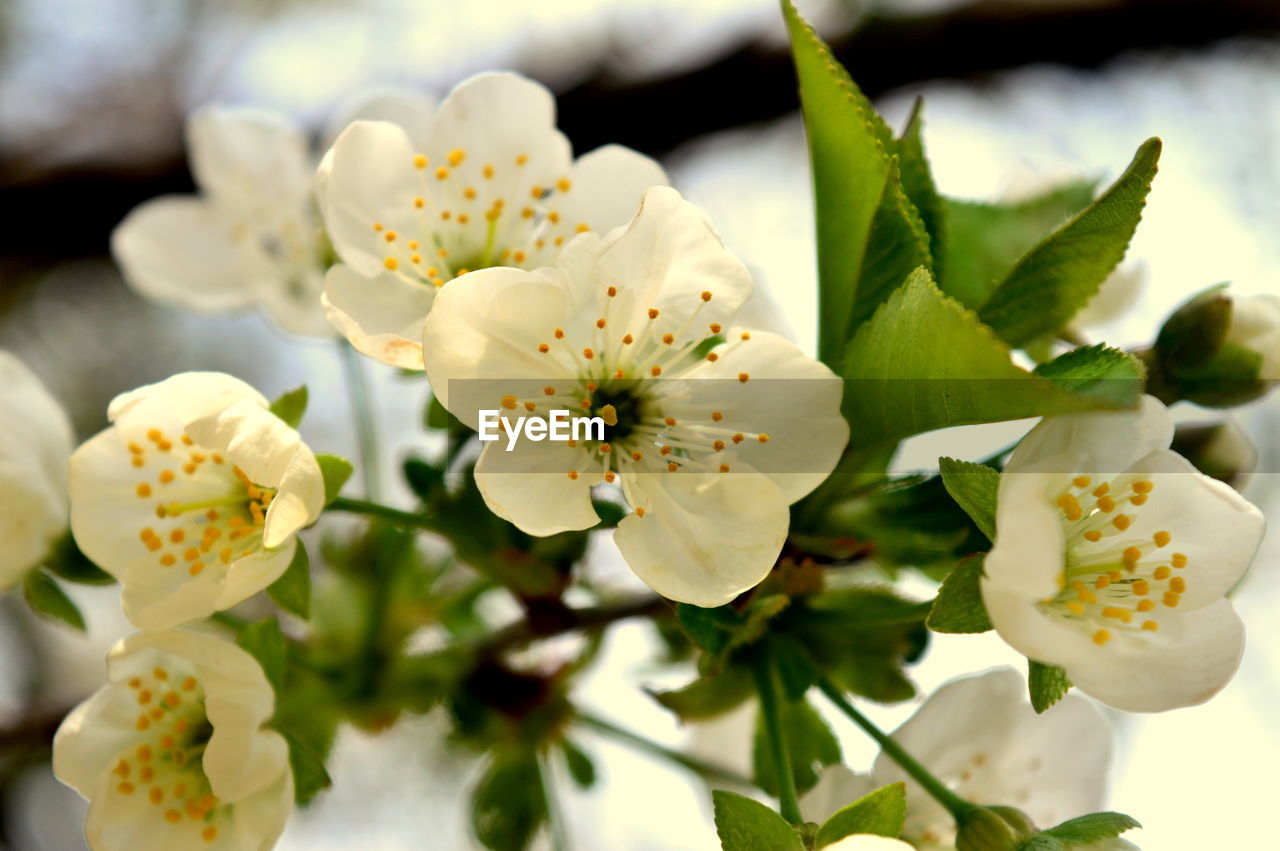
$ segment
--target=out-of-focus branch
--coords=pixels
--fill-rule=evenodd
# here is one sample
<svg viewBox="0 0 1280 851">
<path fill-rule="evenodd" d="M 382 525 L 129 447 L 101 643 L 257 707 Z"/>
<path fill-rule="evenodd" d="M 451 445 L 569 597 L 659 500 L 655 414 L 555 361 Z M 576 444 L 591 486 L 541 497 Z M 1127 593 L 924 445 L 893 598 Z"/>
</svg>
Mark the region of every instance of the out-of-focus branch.
<svg viewBox="0 0 1280 851">
<path fill-rule="evenodd" d="M 1034 63 L 1053 63 L 1078 68 L 1094 68 L 1129 50 L 1165 47 L 1199 47 L 1231 36 L 1280 34 L 1280 5 L 1270 0 L 1092 0 L 1073 3 L 981 0 L 975 4 L 938 14 L 905 18 L 872 17 L 854 32 L 833 41 L 834 51 L 872 98 L 892 89 L 937 78 L 968 78 Z M 589 81 L 560 94 L 560 124 L 580 151 L 616 141 L 657 156 L 699 135 L 778 117 L 798 108 L 794 77 L 785 49 L 748 44 L 700 68 L 663 78 L 624 82 L 609 78 L 607 70 L 583 76 Z M 0 161 L 0 208 L 9 212 L 7 227 L 0 232 L 0 253 L 34 264 L 103 253 L 111 228 L 137 203 L 165 192 L 190 191 L 191 181 L 181 163 L 182 152 L 174 150 L 169 162 L 146 163 L 129 172 L 66 171 L 32 175 L 27 164 Z"/>
</svg>

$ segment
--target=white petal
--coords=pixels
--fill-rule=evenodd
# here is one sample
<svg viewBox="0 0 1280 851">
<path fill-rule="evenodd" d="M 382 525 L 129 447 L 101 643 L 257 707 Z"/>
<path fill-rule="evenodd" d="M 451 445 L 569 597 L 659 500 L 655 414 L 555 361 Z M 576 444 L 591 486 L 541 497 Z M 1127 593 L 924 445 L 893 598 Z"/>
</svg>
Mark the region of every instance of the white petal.
<svg viewBox="0 0 1280 851">
<path fill-rule="evenodd" d="M 224 578 L 213 602 L 215 611 L 224 611 L 244 601 L 273 584 L 288 568 L 299 544 L 296 538 L 290 537 L 275 549 L 260 550 L 243 556 L 235 560 L 227 567 Z"/>
<path fill-rule="evenodd" d="M 264 202 L 295 208 L 309 203 L 312 167 L 306 139 L 299 128 L 281 115 L 256 109 L 209 106 L 196 111 L 188 121 L 187 132 L 192 171 L 198 185 L 208 194 L 244 214 L 259 214 Z"/>
<path fill-rule="evenodd" d="M 1078 661 L 1065 667 L 1069 678 L 1082 691 L 1114 708 L 1132 712 L 1156 712 L 1200 704 L 1208 700 L 1227 684 L 1238 669 L 1244 646 L 1244 626 L 1228 600 L 1223 599 L 1207 607 L 1162 619 L 1158 642 L 1139 644 L 1119 636 L 1101 647 L 1087 643 Z"/>
<path fill-rule="evenodd" d="M 1047 616 L 1037 605 L 1047 595 L 1029 596 L 1018 589 L 986 577 L 980 585 L 985 607 L 997 632 L 1003 640 L 1016 650 L 1031 659 L 1049 664 L 1067 667 L 1087 655 L 1092 642 L 1089 633 L 1082 627 L 1069 626 L 1058 618 Z"/>
<path fill-rule="evenodd" d="M 912 846 L 901 840 L 877 835 L 865 834 L 851 834 L 831 844 L 823 847 L 829 851 L 912 851 Z"/>
<path fill-rule="evenodd" d="M 670 185 L 667 176 L 658 162 L 624 146 L 613 144 L 595 149 L 574 161 L 571 172 L 572 188 L 559 203 L 559 212 L 570 224 L 585 223 L 596 233 L 606 233 L 630 221 L 637 213 L 643 193 L 651 187 Z"/>
<path fill-rule="evenodd" d="M 1066 545 L 1060 512 L 1053 501 L 1062 490 L 1063 475 L 1052 473 L 1031 473 L 1005 472 L 1001 477 L 998 491 L 996 539 L 984 562 L 985 584 L 999 585 L 1031 601 L 1055 595 L 1064 565 Z"/>
<path fill-rule="evenodd" d="M 1245 346 L 1259 353 L 1263 357 L 1259 377 L 1270 381 L 1280 380 L 1280 297 L 1272 295 L 1234 298 L 1231 321 L 1226 338 L 1227 342 Z"/>
<path fill-rule="evenodd" d="M 382 234 L 388 231 L 417 232 L 419 215 L 413 201 L 425 193 L 420 172 L 412 164 L 416 152 L 402 127 L 384 122 L 356 121 L 340 134 L 330 153 L 321 206 L 333 245 L 340 257 L 359 274 L 371 278 L 385 271 L 385 241 Z M 374 230 L 375 223 L 384 226 L 382 231 Z"/>
<path fill-rule="evenodd" d="M 1004 470 L 1016 472 L 1026 469 L 1045 470 L 1044 459 L 1062 456 L 1065 469 L 1054 470 L 1061 473 L 1118 474 L 1152 451 L 1167 449 L 1172 441 L 1173 423 L 1166 408 L 1151 396 L 1144 396 L 1136 411 L 1094 412 L 1045 418 L 1020 443 L 1011 456 Z"/>
<path fill-rule="evenodd" d="M 1228 485 L 1199 473 L 1190 462 L 1171 451 L 1157 451 L 1138 461 L 1127 474 L 1116 481 L 1121 491 L 1132 481 L 1143 479 L 1155 484 L 1147 502 L 1139 508 L 1128 512 L 1134 519 L 1127 532 L 1138 544 L 1147 544 L 1158 530 L 1167 532 L 1173 537 L 1167 547 L 1147 557 L 1154 560 L 1176 552 L 1188 557 L 1188 565 L 1177 572 L 1186 580 L 1187 589 L 1181 596 L 1179 609 L 1184 611 L 1213 603 L 1224 596 L 1247 572 L 1259 548 L 1266 524 L 1261 511 Z"/>
<path fill-rule="evenodd" d="M 272 285 L 259 288 L 255 293 L 260 305 L 277 327 L 289 334 L 330 340 L 334 339 L 334 330 L 327 319 L 321 304 L 324 281 L 318 262 L 314 268 L 296 268 L 288 280 L 279 280 Z"/>
<path fill-rule="evenodd" d="M 1139 260 L 1122 264 L 1102 283 L 1098 291 L 1086 305 L 1077 312 L 1070 322 L 1072 327 L 1086 329 L 1117 320 L 1136 303 L 1146 282 L 1147 270 L 1145 262 Z"/>
<path fill-rule="evenodd" d="M 423 325 L 435 299 L 436 289 L 422 286 L 385 271 L 374 278 L 365 278 L 347 266 L 340 264 L 331 267 L 325 278 L 324 309 L 330 322 L 358 351 L 385 364 L 406 369 L 423 369 L 422 340 Z"/>
<path fill-rule="evenodd" d="M 412 142 L 420 146 L 424 144 L 437 106 L 436 98 L 431 94 L 409 87 L 394 85 L 375 85 L 360 88 L 345 99 L 334 109 L 322 137 L 326 148 L 330 147 L 339 134 L 350 124 L 358 120 L 390 122 L 403 128 Z"/>
<path fill-rule="evenodd" d="M 873 791 L 875 787 L 871 779 L 866 775 L 857 773 L 842 764 L 827 766 L 816 785 L 801 797 L 799 801 L 801 812 L 805 820 L 822 824 L 839 810 Z"/>
<path fill-rule="evenodd" d="M 269 403 L 257 390 L 243 381 L 227 374 L 214 372 L 186 372 L 174 375 L 162 381 L 120 394 L 108 406 L 108 419 L 113 422 L 121 422 L 127 416 L 150 425 L 158 425 L 167 421 L 185 423 L 220 410 L 241 399 L 250 399 L 265 409 Z"/>
<path fill-rule="evenodd" d="M 828 367 L 804 354 L 792 343 L 777 334 L 752 330 L 747 340 L 741 339 L 747 329 L 735 328 L 727 333 L 730 343 L 716 350 L 722 353 L 716 361 L 706 361 L 683 375 L 675 386 L 688 394 L 687 401 L 676 402 L 663 409 L 680 421 L 706 421 L 713 410 L 724 414 L 720 426 L 735 431 L 769 435 L 766 444 L 754 438 L 745 439 L 735 448 L 739 457 L 754 469 L 771 477 L 789 503 L 799 500 L 830 475 L 849 439 L 849 425 L 840 412 L 842 382 Z M 743 373 L 750 377 L 745 383 L 739 379 Z"/>
<path fill-rule="evenodd" d="M 426 372 L 432 387 L 444 406 L 461 420 L 476 429 L 480 408 L 497 408 L 499 400 L 509 392 L 525 399 L 525 392 L 505 389 L 504 381 L 535 387 L 577 379 L 577 370 L 553 336 L 555 328 L 563 326 L 576 314 L 563 287 L 524 270 L 500 267 L 475 271 L 442 287 L 424 326 L 423 346 Z M 549 344 L 549 354 L 540 353 L 539 344 Z M 584 314 L 578 321 L 590 321 Z"/>
<path fill-rule="evenodd" d="M 657 593 L 674 600 L 707 607 L 722 605 L 762 581 L 772 568 L 786 538 L 789 517 L 785 498 L 769 478 L 755 472 L 709 473 L 680 473 L 624 474 L 631 500 L 646 514 L 632 513 L 621 521 L 613 537 L 632 570 Z"/>
<path fill-rule="evenodd" d="M 611 309 L 618 326 L 639 334 L 650 321 L 647 311 L 652 308 L 660 310 L 655 331 L 677 333 L 693 315 L 698 326 L 688 331 L 702 337 L 711 322 L 726 326 L 753 291 L 750 276 L 740 261 L 723 244 L 704 213 L 669 187 L 654 187 L 645 192 L 638 214 L 623 230 L 616 230 L 603 241 L 591 285 L 614 284 L 619 292 Z M 710 301 L 704 301 L 702 293 L 710 293 Z"/>
<path fill-rule="evenodd" d="M 100 776 L 112 766 L 117 756 L 136 736 L 137 705 L 135 697 L 126 690 L 106 685 L 72 710 L 61 723 L 55 735 L 53 745 L 53 771 L 59 780 L 75 789 L 86 798 L 91 796 Z"/>
<path fill-rule="evenodd" d="M 587 529 L 600 522 L 591 502 L 590 485 L 601 478 L 599 467 L 581 447 L 571 447 L 565 442 L 544 440 L 537 442 L 522 438 L 511 452 L 507 452 L 505 438 L 485 445 L 475 469 L 476 483 L 491 511 L 514 524 L 527 534 L 545 536 L 564 531 Z M 579 473 L 577 480 L 568 476 L 570 470 Z M 589 471 L 588 466 L 597 468 L 594 473 Z"/>
<path fill-rule="evenodd" d="M 260 259 L 233 240 L 230 227 L 208 202 L 192 196 L 169 195 L 147 202 L 134 209 L 113 232 L 111 238 L 112 253 L 126 281 L 147 298 L 197 312 L 223 312 L 249 306 L 253 300 L 251 283 L 265 271 Z"/>
</svg>

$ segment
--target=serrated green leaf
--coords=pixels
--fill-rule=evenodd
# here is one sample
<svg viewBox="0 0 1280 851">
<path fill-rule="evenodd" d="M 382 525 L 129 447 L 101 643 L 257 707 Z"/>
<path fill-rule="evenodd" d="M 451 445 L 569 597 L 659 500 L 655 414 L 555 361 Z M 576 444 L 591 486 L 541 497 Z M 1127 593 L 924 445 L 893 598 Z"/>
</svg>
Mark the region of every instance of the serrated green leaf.
<svg viewBox="0 0 1280 851">
<path fill-rule="evenodd" d="M 43 566 L 61 579 L 79 584 L 106 585 L 114 583 L 116 579 L 110 574 L 105 572 L 85 556 L 75 542 L 73 537 L 68 533 L 55 543 L 49 556 L 45 561 Z"/>
<path fill-rule="evenodd" d="M 775 663 L 779 681 L 784 695 L 788 700 L 795 701 L 802 699 L 809 689 L 816 681 L 819 673 L 808 654 L 796 640 L 784 634 L 778 633 L 768 635 L 769 652 Z"/>
<path fill-rule="evenodd" d="M 700 678 L 680 689 L 650 693 L 654 699 L 686 721 L 712 718 L 734 709 L 751 696 L 755 690 L 754 681 L 749 671 L 739 666 L 726 666 L 720 673 Z"/>
<path fill-rule="evenodd" d="M 915 208 L 926 233 L 935 277 L 939 280 L 945 280 L 944 260 L 946 253 L 946 216 L 943 199 L 939 195 L 925 151 L 923 141 L 923 98 L 917 98 L 907 123 L 896 145 L 899 162 L 899 174 L 902 189 Z"/>
<path fill-rule="evenodd" d="M 867 444 L 886 442 L 944 427 L 1100 409 L 1113 409 L 1136 404 L 1140 387 L 1135 384 L 1128 405 L 1118 404 L 1111 385 L 1103 395 L 1070 392 L 1046 377 L 1027 372 L 1011 362 L 1011 350 L 965 308 L 939 291 L 926 270 L 918 269 L 859 331 L 850 346 L 844 374 L 847 381 L 842 408 L 848 421 L 856 423 L 860 440 Z"/>
<path fill-rule="evenodd" d="M 562 754 L 569 774 L 579 788 L 586 789 L 592 787 L 596 781 L 596 772 L 594 764 L 590 757 L 572 741 L 565 739 L 560 744 Z"/>
<path fill-rule="evenodd" d="M 306 385 L 302 385 L 292 390 L 287 391 L 271 403 L 270 408 L 271 412 L 291 427 L 298 428 L 304 416 L 308 403 L 308 390 Z"/>
<path fill-rule="evenodd" d="M 968 307 L 976 309 L 984 304 L 999 283 L 1005 279 L 1018 259 L 1048 233 L 1092 202 L 1096 184 L 1092 181 L 1072 181 L 1053 188 L 1033 198 L 1013 204 L 993 204 L 944 198 L 942 202 L 945 231 L 942 255 L 937 264 L 939 284 L 942 290 Z"/>
<path fill-rule="evenodd" d="M 528 847 L 548 816 L 542 773 L 534 753 L 517 752 L 496 754 L 477 785 L 472 797 L 472 827 L 479 841 L 494 851 L 518 851 Z"/>
<path fill-rule="evenodd" d="M 1021 346 L 1041 336 L 1054 334 L 1097 293 L 1099 287 L 1122 260 L 1138 224 L 1156 171 L 1161 149 L 1161 140 L 1152 138 L 1140 146 L 1128 168 L 1099 198 L 1023 256 L 978 312 L 981 319 L 1013 346 Z"/>
<path fill-rule="evenodd" d="M 255 658 L 259 663 L 277 695 L 282 694 L 286 661 L 286 643 L 277 620 L 272 617 L 245 626 L 237 636 L 236 644 Z"/>
<path fill-rule="evenodd" d="M 323 478 L 325 491 L 325 505 L 331 504 L 336 499 L 345 484 L 352 474 L 354 468 L 351 462 L 339 456 L 327 454 L 319 454 L 315 457 L 319 464 Z"/>
<path fill-rule="evenodd" d="M 86 623 L 76 604 L 69 598 L 56 581 L 38 569 L 33 569 L 27 573 L 23 581 L 23 592 L 26 602 L 33 611 L 44 617 L 62 622 L 82 632 L 86 631 Z"/>
<path fill-rule="evenodd" d="M 796 790 L 802 793 L 817 784 L 824 767 L 838 763 L 841 759 L 840 745 L 830 727 L 809 703 L 803 700 L 793 701 L 783 699 L 779 701 L 779 717 L 783 735 L 787 743 Z M 763 712 L 758 717 L 753 747 L 753 765 L 757 785 L 768 794 L 777 796 L 779 790 L 776 769 L 764 725 Z"/>
<path fill-rule="evenodd" d="M 1072 819 L 1044 831 L 1042 835 L 1048 835 L 1068 843 L 1091 843 L 1116 837 L 1129 830 L 1141 828 L 1141 824 L 1130 816 L 1115 812 L 1098 812 Z"/>
<path fill-rule="evenodd" d="M 279 607 L 305 620 L 310 617 L 312 587 L 309 556 L 302 540 L 297 540 L 294 556 L 285 572 L 266 589 L 268 597 Z"/>
<path fill-rule="evenodd" d="M 901 834 L 906 817 L 905 783 L 898 782 L 882 787 L 840 809 L 819 828 L 814 847 L 821 848 L 852 834 L 869 834 L 896 838 Z"/>
<path fill-rule="evenodd" d="M 323 761 L 315 751 L 289 730 L 279 730 L 288 744 L 290 765 L 293 773 L 295 788 L 295 801 L 300 805 L 305 805 L 318 793 L 332 785 L 332 780 Z"/>
<path fill-rule="evenodd" d="M 705 608 L 682 603 L 676 605 L 677 619 L 691 640 L 700 648 L 713 656 L 717 656 L 727 648 L 732 637 L 743 626 L 744 620 L 734 609 L 727 606 L 712 608 Z"/>
<path fill-rule="evenodd" d="M 1066 845 L 1056 838 L 1040 834 L 1030 838 L 1018 846 L 1018 851 L 1065 851 Z"/>
<path fill-rule="evenodd" d="M 714 818 L 723 851 L 804 851 L 804 845 L 796 831 L 776 812 L 763 804 L 739 794 L 716 789 L 713 793 Z"/>
<path fill-rule="evenodd" d="M 783 9 L 790 37 L 810 151 L 815 201 L 819 281 L 819 359 L 837 366 L 856 324 L 864 320 L 915 265 L 929 265 L 928 237 L 913 204 L 902 191 L 892 154 L 898 146 L 886 124 L 789 0 L 784 0 Z"/>
<path fill-rule="evenodd" d="M 1028 684 L 1031 703 L 1037 713 L 1042 713 L 1058 702 L 1071 689 L 1071 683 L 1065 671 L 1059 667 L 1045 664 L 1032 660 L 1028 660 Z"/>
<path fill-rule="evenodd" d="M 1128 353 L 1099 344 L 1075 349 L 1037 367 L 1034 373 L 1051 380 L 1059 387 L 1072 393 L 1088 396 L 1095 399 L 1110 399 L 1118 406 L 1126 406 L 1141 392 L 1146 374 L 1146 368 L 1138 358 Z"/>
<path fill-rule="evenodd" d="M 985 632 L 993 628 L 985 607 L 981 593 L 980 583 L 983 573 L 984 555 L 978 554 L 962 560 L 948 575 L 939 589 L 926 623 L 930 629 L 942 633 L 969 634 Z"/>
<path fill-rule="evenodd" d="M 941 477 L 948 493 L 973 521 L 988 539 L 994 542 L 996 531 L 996 513 L 1000 474 L 997 470 L 981 464 L 944 457 L 939 460 Z"/>
</svg>

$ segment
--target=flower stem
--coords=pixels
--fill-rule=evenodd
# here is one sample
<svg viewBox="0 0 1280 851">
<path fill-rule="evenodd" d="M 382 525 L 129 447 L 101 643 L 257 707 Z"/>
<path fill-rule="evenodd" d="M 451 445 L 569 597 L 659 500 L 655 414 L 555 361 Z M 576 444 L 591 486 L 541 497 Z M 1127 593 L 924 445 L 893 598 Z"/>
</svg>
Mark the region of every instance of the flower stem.
<svg viewBox="0 0 1280 851">
<path fill-rule="evenodd" d="M 338 345 L 358 442 L 361 465 L 361 472 L 366 498 L 378 500 L 381 490 L 379 456 L 376 432 L 371 413 L 371 400 L 363 364 L 358 353 L 350 344 L 343 339 Z"/>
<path fill-rule="evenodd" d="M 776 677 L 772 658 L 766 649 L 756 655 L 752 665 L 755 676 L 760 706 L 760 711 L 773 762 L 781 815 L 791 824 L 798 825 L 804 822 L 800 813 L 791 762 L 786 740 L 781 724 Z"/>
<path fill-rule="evenodd" d="M 751 781 L 732 771 L 701 760 L 664 745 L 631 731 L 618 726 L 603 718 L 587 713 L 581 713 L 577 719 L 578 723 L 603 735 L 673 763 L 691 771 L 707 780 L 729 783 L 744 787 L 753 787 Z"/>
<path fill-rule="evenodd" d="M 568 851 L 569 846 L 565 823 L 552 786 L 553 776 L 549 760 L 545 755 L 538 755 L 537 761 L 547 817 L 549 839 L 552 851 Z"/>
<path fill-rule="evenodd" d="M 366 515 L 386 519 L 398 525 L 433 530 L 437 529 L 436 523 L 427 516 L 401 510 L 373 502 L 343 497 L 337 497 L 325 509 Z"/>
<path fill-rule="evenodd" d="M 932 797 L 956 818 L 975 806 L 954 794 L 944 783 L 934 776 L 901 747 L 897 741 L 882 731 L 853 705 L 838 687 L 825 677 L 820 677 L 817 682 L 818 687 L 834 705 L 880 745 L 882 750 L 893 760 Z"/>
</svg>

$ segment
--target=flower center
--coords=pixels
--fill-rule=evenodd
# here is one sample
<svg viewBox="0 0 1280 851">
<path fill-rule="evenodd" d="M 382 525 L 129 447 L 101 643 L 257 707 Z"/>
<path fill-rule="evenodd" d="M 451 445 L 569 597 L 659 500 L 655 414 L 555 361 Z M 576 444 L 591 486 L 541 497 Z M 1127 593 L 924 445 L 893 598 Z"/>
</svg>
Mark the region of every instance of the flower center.
<svg viewBox="0 0 1280 851">
<path fill-rule="evenodd" d="M 1151 499 L 1156 483 L 1142 478 L 1120 488 L 1114 480 L 1096 484 L 1089 475 L 1076 475 L 1057 499 L 1067 540 L 1064 567 L 1060 580 L 1061 591 L 1040 605 L 1057 616 L 1090 631 L 1095 644 L 1107 644 L 1117 633 L 1138 636 L 1158 632 L 1162 614 L 1177 607 L 1188 586 L 1181 572 L 1189 563 L 1186 555 L 1168 550 L 1174 536 L 1168 530 L 1157 531 L 1145 538 L 1128 533 L 1142 507 Z"/>
<path fill-rule="evenodd" d="M 138 708 L 135 728 L 140 735 L 118 755 L 112 771 L 116 778 L 114 792 L 123 796 L 143 795 L 171 825 L 189 821 L 205 842 L 213 842 L 218 836 L 218 799 L 213 795 L 202 769 L 202 756 L 212 733 L 204 708 L 204 693 L 200 682 L 190 669 L 184 672 L 157 666 L 149 673 L 134 677 L 127 682 Z"/>
<path fill-rule="evenodd" d="M 223 571 L 235 559 L 261 548 L 261 535 L 267 510 L 276 491 L 254 484 L 240 468 L 229 463 L 220 453 L 205 450 L 184 434 L 176 441 L 170 440 L 161 429 L 148 430 L 145 445 L 135 441 L 128 444 L 132 465 L 141 474 L 134 491 L 137 498 L 154 504 L 155 521 L 139 530 L 139 540 L 161 568 L 170 569 L 182 564 L 190 576 L 197 576 L 210 567 Z"/>
<path fill-rule="evenodd" d="M 585 223 L 566 222 L 554 203 L 573 189 L 568 177 L 561 177 L 550 187 L 534 183 L 526 167 L 530 157 L 521 153 L 510 163 L 476 162 L 462 147 L 451 151 L 438 164 L 422 153 L 411 159 L 418 180 L 411 210 L 402 210 L 399 219 L 411 221 L 411 233 L 402 233 L 379 222 L 370 223 L 382 251 L 384 268 L 414 283 L 439 287 L 450 280 L 477 269 L 503 265 L 531 268 L 548 264 L 548 251 L 561 247 L 572 235 L 590 230 Z"/>
</svg>

